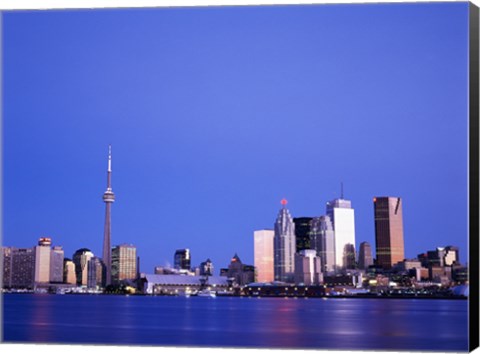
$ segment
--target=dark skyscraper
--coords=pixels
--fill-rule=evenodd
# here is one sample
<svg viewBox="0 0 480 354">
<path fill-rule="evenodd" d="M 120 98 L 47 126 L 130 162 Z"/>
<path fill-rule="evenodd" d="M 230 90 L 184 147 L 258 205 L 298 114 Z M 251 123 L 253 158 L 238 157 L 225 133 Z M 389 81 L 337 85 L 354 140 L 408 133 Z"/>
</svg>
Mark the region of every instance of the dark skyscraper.
<svg viewBox="0 0 480 354">
<path fill-rule="evenodd" d="M 373 261 L 371 245 L 367 242 L 362 242 L 359 249 L 358 264 L 359 269 L 366 269 L 371 265 L 373 265 Z"/>
<path fill-rule="evenodd" d="M 293 219 L 295 226 L 296 248 L 297 253 L 303 250 L 311 248 L 310 243 L 311 220 L 314 219 L 311 217 L 298 217 Z"/>
<path fill-rule="evenodd" d="M 180 250 L 176 250 L 174 257 L 174 268 L 178 269 L 189 270 L 191 269 L 191 257 L 189 249 L 178 249 Z"/>
<path fill-rule="evenodd" d="M 115 196 L 112 190 L 111 185 L 111 146 L 109 146 L 108 164 L 107 175 L 107 189 L 103 196 L 103 200 L 106 204 L 105 215 L 104 234 L 103 247 L 103 252 L 102 256 L 105 267 L 105 285 L 111 285 L 111 205 L 115 200 Z"/>
<path fill-rule="evenodd" d="M 373 199 L 374 203 L 375 230 L 376 244 L 376 253 L 377 265 L 381 266 L 385 269 L 389 269 L 395 264 L 404 260 L 403 214 L 402 213 L 402 202 L 401 198 L 395 197 L 377 197 Z"/>
</svg>

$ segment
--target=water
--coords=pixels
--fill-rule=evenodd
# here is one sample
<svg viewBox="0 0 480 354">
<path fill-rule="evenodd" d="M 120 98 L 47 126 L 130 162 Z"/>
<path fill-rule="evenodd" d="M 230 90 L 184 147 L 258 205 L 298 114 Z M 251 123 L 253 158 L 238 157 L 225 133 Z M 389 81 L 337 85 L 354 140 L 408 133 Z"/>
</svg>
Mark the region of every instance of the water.
<svg viewBox="0 0 480 354">
<path fill-rule="evenodd" d="M 350 349 L 373 350 L 468 351 L 468 302 L 463 300 L 365 299 L 324 299 L 244 298 L 222 297 L 212 298 L 192 297 L 188 298 L 176 297 L 113 296 L 101 295 L 94 296 L 5 294 L 4 299 L 4 342 L 107 344 L 218 347 Z"/>
</svg>

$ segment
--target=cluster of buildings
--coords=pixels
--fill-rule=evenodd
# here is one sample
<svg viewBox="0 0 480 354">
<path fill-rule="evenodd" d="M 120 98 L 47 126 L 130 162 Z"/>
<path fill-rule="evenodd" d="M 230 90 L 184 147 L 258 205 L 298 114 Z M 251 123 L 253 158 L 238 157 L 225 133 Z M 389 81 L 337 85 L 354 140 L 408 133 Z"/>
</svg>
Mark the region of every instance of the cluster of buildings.
<svg viewBox="0 0 480 354">
<path fill-rule="evenodd" d="M 342 190 L 342 197 L 326 203 L 325 214 L 317 217 L 293 217 L 286 207 L 287 202 L 284 198 L 281 202 L 282 206 L 279 212 L 273 228 L 254 231 L 254 261 L 256 276 L 256 285 L 269 285 L 281 283 L 301 285 L 320 285 L 333 286 L 344 285 L 364 288 L 383 286 L 387 287 L 404 286 L 427 286 L 433 284 L 448 286 L 467 283 L 468 279 L 468 269 L 460 264 L 458 247 L 452 246 L 440 247 L 435 250 L 420 254 L 416 259 L 405 259 L 402 204 L 402 199 L 398 197 L 373 197 L 376 259 L 373 258 L 371 245 L 367 242 L 361 242 L 357 252 L 356 248 L 354 211 L 350 200 L 344 199 Z"/>
<path fill-rule="evenodd" d="M 418 255 L 416 259 L 405 259 L 403 225 L 402 199 L 398 197 L 373 197 L 375 232 L 375 260 L 372 254 L 372 246 L 367 242 L 361 242 L 357 252 L 355 234 L 355 217 L 351 201 L 343 198 L 343 186 L 340 198 L 327 202 L 324 215 L 313 217 L 292 217 L 284 198 L 273 228 L 254 231 L 254 265 L 244 264 L 236 253 L 227 268 L 221 268 L 218 276 L 214 275 L 214 266 L 211 260 L 207 259 L 194 269 L 191 264 L 191 254 L 189 249 L 175 250 L 173 267 L 155 267 L 153 274 L 139 273 L 139 259 L 135 246 L 128 244 L 111 247 L 111 205 L 116 200 L 111 185 L 111 147 L 109 147 L 107 178 L 107 188 L 102 197 L 106 206 L 102 257 L 95 256 L 87 247 L 77 250 L 70 259 L 65 257 L 61 246 L 52 246 L 52 238 L 44 237 L 40 238 L 37 246 L 28 248 L 2 247 L 1 262 L 4 289 L 26 289 L 36 291 L 68 290 L 72 292 L 116 292 L 120 286 L 148 294 L 169 294 L 193 293 L 205 290 L 228 294 L 245 294 L 252 290 L 278 293 L 272 287 L 283 287 L 284 291 L 296 293 L 300 286 L 304 294 L 324 292 L 326 288 L 336 288 L 340 286 L 358 289 L 427 286 L 433 284 L 448 286 L 468 283 L 468 269 L 460 264 L 458 247 L 453 246 L 440 247 Z"/>
</svg>

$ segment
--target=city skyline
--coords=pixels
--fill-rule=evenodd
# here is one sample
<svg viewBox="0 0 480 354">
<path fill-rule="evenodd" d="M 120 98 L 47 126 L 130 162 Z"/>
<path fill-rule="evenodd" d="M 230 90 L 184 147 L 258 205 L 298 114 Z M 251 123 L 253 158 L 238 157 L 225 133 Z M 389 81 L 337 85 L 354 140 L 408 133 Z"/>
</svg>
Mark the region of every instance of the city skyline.
<svg viewBox="0 0 480 354">
<path fill-rule="evenodd" d="M 364 241 L 375 244 L 372 198 L 377 195 L 400 195 L 404 203 L 405 254 L 408 259 L 423 251 L 450 244 L 459 245 L 462 263 L 467 255 L 467 101 L 467 29 L 463 27 L 468 7 L 462 4 L 369 5 L 362 7 L 342 5 L 303 7 L 280 7 L 136 10 L 11 12 L 4 13 L 4 137 L 4 246 L 31 247 L 41 235 L 51 237 L 69 256 L 84 246 L 101 255 L 105 210 L 100 198 L 104 189 L 105 147 L 111 143 L 115 149 L 115 211 L 112 215 L 112 244 L 136 244 L 142 271 L 151 272 L 153 267 L 171 264 L 175 249 L 190 248 L 193 266 L 209 258 L 218 269 L 227 265 L 235 252 L 247 264 L 253 264 L 253 231 L 273 227 L 280 198 L 287 198 L 293 217 L 317 217 L 325 214 L 325 202 L 340 197 L 340 182 L 345 182 L 345 196 L 355 208 L 355 246 Z M 368 23 L 358 22 L 359 17 L 372 19 Z"/>
</svg>

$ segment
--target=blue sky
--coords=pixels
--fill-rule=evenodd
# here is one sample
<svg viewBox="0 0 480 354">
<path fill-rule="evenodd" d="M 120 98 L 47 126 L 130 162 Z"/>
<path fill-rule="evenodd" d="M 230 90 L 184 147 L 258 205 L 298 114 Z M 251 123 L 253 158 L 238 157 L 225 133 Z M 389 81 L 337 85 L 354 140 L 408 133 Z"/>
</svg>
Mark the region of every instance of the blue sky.
<svg viewBox="0 0 480 354">
<path fill-rule="evenodd" d="M 103 229 L 108 143 L 113 145 L 113 189 L 117 197 L 112 209 L 112 244 L 129 243 L 137 245 L 143 272 L 151 272 L 156 265 L 172 264 L 176 248 L 190 248 L 194 266 L 211 257 L 216 270 L 227 265 L 236 252 L 245 263 L 253 264 L 253 230 L 272 227 L 283 197 L 289 200 L 288 208 L 294 216 L 317 216 L 325 214 L 325 202 L 340 196 L 340 182 L 344 182 L 345 198 L 352 200 L 355 213 L 357 247 L 364 240 L 374 245 L 373 196 L 399 196 L 403 198 L 406 257 L 411 257 L 438 246 L 459 245 L 463 263 L 467 255 L 468 3 L 452 3 L 185 8 L 160 9 L 20 11 L 3 13 L 3 133 L 4 245 L 31 248 L 40 236 L 49 236 L 70 255 L 84 246 L 101 256 Z"/>
</svg>

